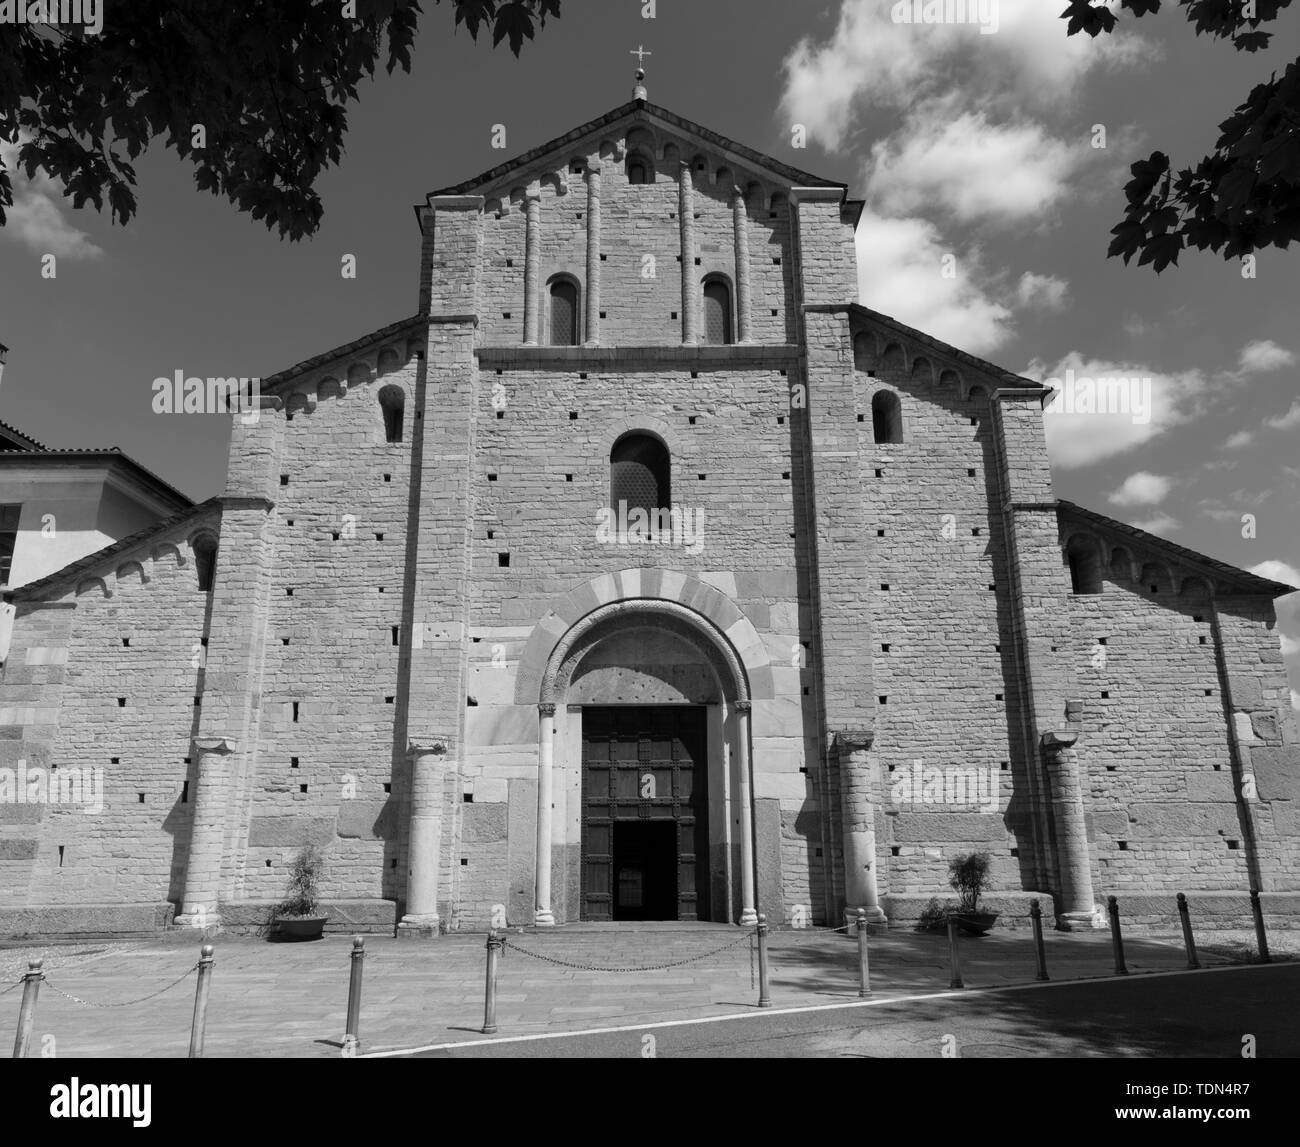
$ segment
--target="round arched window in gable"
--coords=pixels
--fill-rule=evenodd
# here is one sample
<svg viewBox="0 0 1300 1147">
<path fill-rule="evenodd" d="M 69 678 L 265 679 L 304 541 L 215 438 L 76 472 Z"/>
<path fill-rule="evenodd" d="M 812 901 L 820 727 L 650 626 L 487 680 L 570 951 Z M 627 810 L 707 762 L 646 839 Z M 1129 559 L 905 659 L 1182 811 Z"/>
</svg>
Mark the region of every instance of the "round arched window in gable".
<svg viewBox="0 0 1300 1147">
<path fill-rule="evenodd" d="M 658 437 L 644 432 L 631 432 L 620 438 L 612 448 L 610 462 L 610 506 L 615 515 L 629 515 L 637 509 L 644 510 L 652 523 L 657 522 L 659 510 L 668 510 L 671 505 L 670 451 Z"/>
<path fill-rule="evenodd" d="M 730 345 L 733 341 L 732 312 L 732 297 L 729 283 L 722 276 L 711 276 L 705 280 L 703 287 L 704 319 L 705 341 L 711 345 Z"/>
<path fill-rule="evenodd" d="M 214 586 L 218 540 L 213 534 L 202 534 L 192 542 L 199 590 L 205 593 L 210 592 Z"/>
<path fill-rule="evenodd" d="M 549 288 L 550 324 L 550 346 L 577 346 L 579 341 L 579 290 L 576 282 L 567 277 L 554 279 Z"/>
<path fill-rule="evenodd" d="M 901 403 L 898 396 L 891 391 L 881 390 L 874 395 L 872 401 L 872 416 L 874 441 L 879 444 L 903 443 L 903 429 Z"/>
<path fill-rule="evenodd" d="M 639 153 L 629 155 L 626 164 L 626 171 L 628 182 L 634 185 L 646 185 L 654 182 L 654 168 L 652 163 L 643 155 Z"/>
<path fill-rule="evenodd" d="M 386 442 L 391 443 L 400 443 L 403 439 L 404 392 L 400 387 L 389 385 L 379 390 L 378 399 L 383 414 Z"/>
</svg>

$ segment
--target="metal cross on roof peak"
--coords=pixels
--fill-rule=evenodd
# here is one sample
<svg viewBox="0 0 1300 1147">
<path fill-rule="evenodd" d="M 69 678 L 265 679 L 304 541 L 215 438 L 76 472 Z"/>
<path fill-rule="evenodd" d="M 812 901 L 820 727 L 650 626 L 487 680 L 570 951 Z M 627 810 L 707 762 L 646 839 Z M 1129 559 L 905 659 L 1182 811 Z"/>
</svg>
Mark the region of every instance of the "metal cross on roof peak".
<svg viewBox="0 0 1300 1147">
<path fill-rule="evenodd" d="M 631 50 L 628 54 L 633 54 L 638 56 L 638 66 L 644 71 L 644 57 L 654 54 L 644 49 L 642 45 L 635 50 Z"/>
</svg>

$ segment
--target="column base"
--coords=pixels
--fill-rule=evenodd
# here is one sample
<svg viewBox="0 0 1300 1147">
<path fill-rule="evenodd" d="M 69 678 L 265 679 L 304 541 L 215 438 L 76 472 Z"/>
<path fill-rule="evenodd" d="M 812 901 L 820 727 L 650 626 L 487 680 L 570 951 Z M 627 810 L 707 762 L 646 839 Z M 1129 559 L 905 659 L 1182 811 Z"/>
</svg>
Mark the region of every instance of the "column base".
<svg viewBox="0 0 1300 1147">
<path fill-rule="evenodd" d="M 547 909 L 539 909 L 535 912 L 534 921 L 534 925 L 538 927 L 554 927 L 556 923 L 554 916 L 551 910 Z"/>
<path fill-rule="evenodd" d="M 430 914 L 409 914 L 404 916 L 397 926 L 396 934 L 398 938 L 436 938 L 439 934 L 439 916 L 435 913 Z"/>
<path fill-rule="evenodd" d="M 219 928 L 221 924 L 221 918 L 217 910 L 198 909 L 193 911 L 176 915 L 173 919 L 173 925 L 184 927 L 191 927 L 196 929 Z"/>
<path fill-rule="evenodd" d="M 758 921 L 756 910 L 752 909 L 743 910 L 739 922 L 739 926 L 753 926 L 757 925 Z"/>
<path fill-rule="evenodd" d="M 865 909 L 868 926 L 888 926 L 888 920 L 882 908 L 877 905 L 873 906 L 864 905 L 858 906 L 845 906 L 844 913 L 844 924 L 850 928 L 850 935 L 855 934 L 858 907 Z"/>
<path fill-rule="evenodd" d="M 1099 927 L 1106 927 L 1105 923 L 1098 925 L 1096 915 L 1092 912 L 1078 911 L 1058 914 L 1056 918 L 1056 926 L 1058 930 L 1067 931 L 1082 931 L 1093 930 Z"/>
</svg>

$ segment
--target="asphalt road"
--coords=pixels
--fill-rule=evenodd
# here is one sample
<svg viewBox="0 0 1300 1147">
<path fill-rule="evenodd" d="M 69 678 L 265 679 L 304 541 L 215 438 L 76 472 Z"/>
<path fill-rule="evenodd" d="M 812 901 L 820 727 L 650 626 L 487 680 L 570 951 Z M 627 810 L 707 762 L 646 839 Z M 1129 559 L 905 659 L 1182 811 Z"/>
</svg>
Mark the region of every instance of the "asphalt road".
<svg viewBox="0 0 1300 1147">
<path fill-rule="evenodd" d="M 1194 1057 L 1242 1059 L 1243 1040 L 1252 1037 L 1258 1058 L 1300 1057 L 1300 965 L 1288 964 L 1169 975 L 1137 975 L 1124 979 L 1064 983 L 1014 989 L 978 990 L 813 1011 L 757 1011 L 742 1018 L 590 1032 L 542 1038 L 485 1040 L 413 1053 L 420 1058 L 897 1058 L 1107 1057 L 1177 1058 Z"/>
</svg>

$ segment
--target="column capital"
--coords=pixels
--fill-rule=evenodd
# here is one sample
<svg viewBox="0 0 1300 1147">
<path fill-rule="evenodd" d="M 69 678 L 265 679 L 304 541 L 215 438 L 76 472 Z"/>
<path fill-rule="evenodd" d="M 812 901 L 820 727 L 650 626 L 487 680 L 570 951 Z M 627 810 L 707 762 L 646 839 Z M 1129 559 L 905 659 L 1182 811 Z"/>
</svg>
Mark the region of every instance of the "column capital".
<svg viewBox="0 0 1300 1147">
<path fill-rule="evenodd" d="M 451 738 L 437 737 L 430 737 L 415 741 L 410 741 L 408 746 L 407 757 L 413 760 L 419 757 L 431 755 L 436 756 L 442 756 L 448 754 Z"/>
<path fill-rule="evenodd" d="M 193 739 L 193 746 L 202 754 L 214 752 L 223 753 L 229 753 L 237 751 L 237 743 L 234 738 L 221 736 L 200 736 Z"/>
<path fill-rule="evenodd" d="M 740 713 L 749 714 L 752 710 L 752 700 L 742 699 L 731 703 L 734 710 Z"/>
<path fill-rule="evenodd" d="M 557 707 L 555 703 L 540 703 L 538 706 L 539 716 L 543 718 L 554 718 Z"/>
<path fill-rule="evenodd" d="M 833 731 L 831 735 L 832 746 L 839 750 L 851 752 L 869 750 L 872 746 L 874 739 L 874 727 L 869 727 L 849 729 L 841 729 Z"/>
<path fill-rule="evenodd" d="M 1041 739 L 1042 748 L 1049 753 L 1056 753 L 1073 747 L 1079 738 L 1079 730 L 1073 729 L 1048 731 L 1042 733 Z"/>
<path fill-rule="evenodd" d="M 586 173 L 589 175 L 600 175 L 603 170 L 603 163 L 599 160 L 588 160 L 586 163 Z"/>
</svg>

